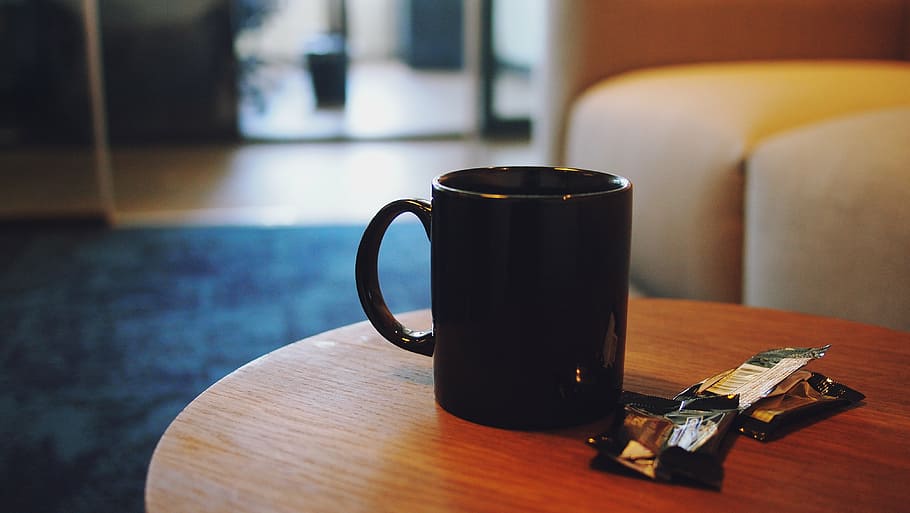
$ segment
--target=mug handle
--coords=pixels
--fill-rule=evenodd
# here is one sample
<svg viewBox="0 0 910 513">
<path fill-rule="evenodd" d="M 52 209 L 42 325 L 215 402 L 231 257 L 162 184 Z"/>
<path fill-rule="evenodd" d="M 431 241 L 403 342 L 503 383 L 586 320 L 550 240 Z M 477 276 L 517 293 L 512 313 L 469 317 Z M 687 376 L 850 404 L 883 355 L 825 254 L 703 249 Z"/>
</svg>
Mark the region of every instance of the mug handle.
<svg viewBox="0 0 910 513">
<path fill-rule="evenodd" d="M 400 323 L 389 310 L 381 293 L 378 274 L 378 258 L 381 241 L 392 221 L 402 213 L 409 212 L 417 216 L 423 225 L 428 238 L 431 239 L 431 202 L 420 199 L 396 200 L 380 209 L 368 225 L 362 237 L 357 254 L 355 268 L 356 285 L 361 305 L 369 320 L 382 336 L 400 348 L 431 357 L 435 346 L 435 338 L 432 330 L 424 331 L 411 330 Z"/>
</svg>

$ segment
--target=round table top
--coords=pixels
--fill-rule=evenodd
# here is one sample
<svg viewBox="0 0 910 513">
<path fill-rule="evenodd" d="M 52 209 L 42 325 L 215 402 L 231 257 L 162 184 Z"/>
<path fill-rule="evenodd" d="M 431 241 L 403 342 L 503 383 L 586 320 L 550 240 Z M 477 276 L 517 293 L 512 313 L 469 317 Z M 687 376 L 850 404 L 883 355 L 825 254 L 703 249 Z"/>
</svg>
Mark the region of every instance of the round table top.
<svg viewBox="0 0 910 513">
<path fill-rule="evenodd" d="M 200 395 L 176 418 L 161 438 L 151 461 L 146 488 L 147 512 L 222 511 L 226 512 L 375 511 L 764 511 L 906 511 L 910 490 L 910 393 L 904 379 L 910 367 L 910 333 L 833 319 L 725 304 L 672 300 L 638 299 L 630 301 L 627 343 L 625 389 L 669 397 L 697 381 L 736 366 L 755 353 L 775 347 L 833 345 L 826 356 L 808 366 L 867 395 L 865 402 L 807 425 L 767 444 L 737 434 L 724 462 L 725 476 L 721 491 L 655 482 L 629 474 L 605 472 L 589 466 L 595 451 L 585 444 L 586 438 L 605 429 L 602 423 L 550 431 L 510 431 L 473 424 L 442 411 L 433 400 L 431 358 L 406 352 L 385 341 L 365 322 L 330 331 L 283 347 L 236 370 Z M 430 327 L 429 311 L 400 316 L 412 328 Z"/>
</svg>

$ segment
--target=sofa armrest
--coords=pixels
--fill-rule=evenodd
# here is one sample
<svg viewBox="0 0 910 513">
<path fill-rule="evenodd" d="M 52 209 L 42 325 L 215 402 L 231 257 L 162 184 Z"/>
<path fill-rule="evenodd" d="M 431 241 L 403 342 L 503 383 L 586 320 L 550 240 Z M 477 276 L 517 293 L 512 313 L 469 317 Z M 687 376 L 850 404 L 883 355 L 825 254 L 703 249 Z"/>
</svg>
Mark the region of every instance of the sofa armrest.
<svg viewBox="0 0 910 513">
<path fill-rule="evenodd" d="M 910 331 L 910 267 L 907 260 L 910 253 L 910 141 L 910 105 L 859 114 L 805 126 L 773 137 L 756 149 L 747 165 L 745 207 L 744 304 L 792 310 L 856 320 Z"/>
<path fill-rule="evenodd" d="M 910 0 L 548 0 L 544 53 L 538 76 L 539 94 L 534 122 L 534 144 L 545 163 L 562 164 L 566 114 L 574 98 L 594 83 L 625 71 L 648 67 L 700 62 L 768 59 L 817 58 L 910 59 Z"/>
</svg>

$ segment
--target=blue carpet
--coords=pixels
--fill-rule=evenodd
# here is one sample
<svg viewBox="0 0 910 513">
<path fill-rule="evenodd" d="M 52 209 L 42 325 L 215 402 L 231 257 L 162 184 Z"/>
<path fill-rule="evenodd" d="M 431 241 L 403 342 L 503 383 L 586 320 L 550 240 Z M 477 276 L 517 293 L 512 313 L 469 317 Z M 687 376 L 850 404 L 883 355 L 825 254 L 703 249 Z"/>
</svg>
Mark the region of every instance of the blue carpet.
<svg viewBox="0 0 910 513">
<path fill-rule="evenodd" d="M 246 362 L 290 342 L 326 330 L 366 319 L 357 299 L 353 276 L 356 249 L 363 227 L 111 229 L 88 226 L 0 226 L 0 504 L 5 512 L 142 512 L 146 468 L 158 438 L 181 409 L 209 385 Z M 393 312 L 429 307 L 429 245 L 418 223 L 394 223 L 382 247 L 380 274 L 387 300 Z"/>
</svg>

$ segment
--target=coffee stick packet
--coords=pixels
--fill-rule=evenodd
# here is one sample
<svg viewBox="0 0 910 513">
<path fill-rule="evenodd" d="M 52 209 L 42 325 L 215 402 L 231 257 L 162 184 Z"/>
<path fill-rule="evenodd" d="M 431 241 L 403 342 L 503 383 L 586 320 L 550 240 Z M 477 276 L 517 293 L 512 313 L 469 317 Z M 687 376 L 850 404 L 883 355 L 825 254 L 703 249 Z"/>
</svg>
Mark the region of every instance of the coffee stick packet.
<svg viewBox="0 0 910 513">
<path fill-rule="evenodd" d="M 836 408 L 848 406 L 857 403 L 865 398 L 863 394 L 822 374 L 806 370 L 799 370 L 778 384 L 772 392 L 739 415 L 737 422 L 739 431 L 758 440 L 767 441 L 778 437 L 789 428 L 805 420 Z"/>
<path fill-rule="evenodd" d="M 628 392 L 622 396 L 623 411 L 610 430 L 588 439 L 588 443 L 599 451 L 591 465 L 604 468 L 610 463 L 616 463 L 657 481 L 688 481 L 719 488 L 723 477 L 721 445 L 726 434 L 735 423 L 737 415 L 772 392 L 780 383 L 814 359 L 822 357 L 830 346 L 817 348 L 791 348 L 775 349 L 756 354 L 738 367 L 691 386 L 672 399 L 668 399 Z"/>
<path fill-rule="evenodd" d="M 736 368 L 717 375 L 692 386 L 677 395 L 675 399 L 685 402 L 701 398 L 722 395 L 739 395 L 739 411 L 745 410 L 754 403 L 770 394 L 775 387 L 795 372 L 813 360 L 824 356 L 830 345 L 817 348 L 790 348 L 772 349 L 755 355 Z"/>
</svg>

